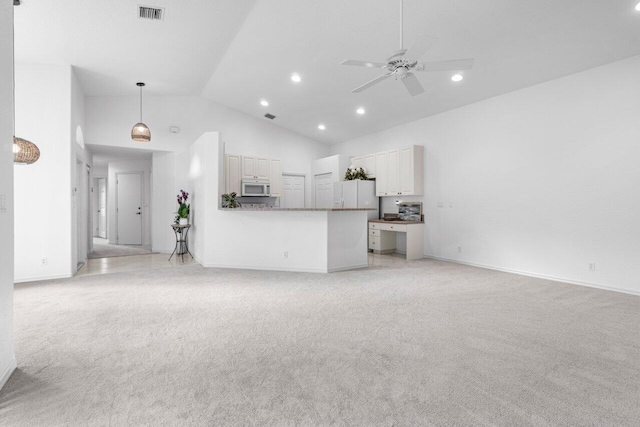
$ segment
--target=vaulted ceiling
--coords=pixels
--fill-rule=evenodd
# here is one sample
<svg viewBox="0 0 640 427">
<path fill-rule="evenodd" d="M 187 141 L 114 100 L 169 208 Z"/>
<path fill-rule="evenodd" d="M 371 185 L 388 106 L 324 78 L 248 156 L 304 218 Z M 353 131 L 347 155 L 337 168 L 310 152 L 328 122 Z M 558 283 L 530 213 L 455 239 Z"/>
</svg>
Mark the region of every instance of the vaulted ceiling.
<svg viewBox="0 0 640 427">
<path fill-rule="evenodd" d="M 351 90 L 381 74 L 382 70 L 339 65 L 348 58 L 382 62 L 400 47 L 400 0 L 149 0 L 144 5 L 165 8 L 163 21 L 139 20 L 136 1 L 60 0 L 53 2 L 25 0 L 15 10 L 16 61 L 30 63 L 62 63 L 74 65 L 86 96 L 137 95 L 136 81 L 147 82 L 146 95 L 200 95 L 262 119 L 266 111 L 277 116 L 273 123 L 325 143 L 335 143 L 394 126 L 539 83 L 640 54 L 640 12 L 634 11 L 635 1 L 587 0 L 538 0 L 526 2 L 509 0 L 404 0 L 404 48 L 408 47 L 421 33 L 437 37 L 440 41 L 421 59 L 428 61 L 473 57 L 476 65 L 465 73 L 463 82 L 451 82 L 451 72 L 418 73 L 426 92 L 412 98 L 398 81 L 390 78 L 356 95 Z M 296 84 L 289 77 L 298 72 L 302 81 Z M 355 114 L 357 106 L 367 109 L 364 115 Z M 261 98 L 269 101 L 269 107 L 260 106 Z M 323 132 L 316 127 L 321 123 L 327 127 Z"/>
</svg>

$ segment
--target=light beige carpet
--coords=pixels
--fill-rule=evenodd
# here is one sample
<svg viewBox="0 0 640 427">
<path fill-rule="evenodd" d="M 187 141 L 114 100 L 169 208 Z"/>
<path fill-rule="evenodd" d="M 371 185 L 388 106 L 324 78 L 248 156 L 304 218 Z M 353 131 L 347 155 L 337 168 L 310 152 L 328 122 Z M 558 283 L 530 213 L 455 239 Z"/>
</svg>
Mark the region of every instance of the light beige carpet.
<svg viewBox="0 0 640 427">
<path fill-rule="evenodd" d="M 198 266 L 97 276 L 16 285 L 15 298 L 16 355 L 20 367 L 0 394 L 0 425 L 25 425 L 356 425 L 397 426 L 434 425 L 637 426 L 640 419 L 640 298 L 632 296 L 430 260 L 409 263 L 407 268 L 380 267 L 328 275 L 207 269 Z"/>
</svg>

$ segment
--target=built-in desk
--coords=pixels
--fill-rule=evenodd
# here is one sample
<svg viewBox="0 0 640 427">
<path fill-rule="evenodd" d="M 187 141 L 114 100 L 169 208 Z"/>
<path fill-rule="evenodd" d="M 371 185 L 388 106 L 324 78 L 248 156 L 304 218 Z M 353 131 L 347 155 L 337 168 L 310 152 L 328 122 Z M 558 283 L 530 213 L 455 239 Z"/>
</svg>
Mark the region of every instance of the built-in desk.
<svg viewBox="0 0 640 427">
<path fill-rule="evenodd" d="M 424 222 L 403 221 L 369 220 L 369 249 L 378 254 L 393 253 L 396 248 L 396 232 L 406 233 L 406 260 L 412 260 L 424 258 Z"/>
</svg>

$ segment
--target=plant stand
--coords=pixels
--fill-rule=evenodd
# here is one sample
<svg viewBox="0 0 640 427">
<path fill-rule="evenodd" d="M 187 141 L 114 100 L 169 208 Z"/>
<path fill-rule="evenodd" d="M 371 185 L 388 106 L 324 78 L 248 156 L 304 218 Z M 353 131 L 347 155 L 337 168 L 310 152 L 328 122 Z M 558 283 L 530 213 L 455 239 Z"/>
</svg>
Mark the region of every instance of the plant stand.
<svg viewBox="0 0 640 427">
<path fill-rule="evenodd" d="M 187 253 L 193 257 L 188 248 L 187 235 L 189 230 L 191 226 L 190 224 L 183 225 L 179 224 L 171 224 L 176 238 L 176 245 L 169 259 L 169 262 L 174 254 L 182 257 L 182 261 L 184 261 L 184 254 Z"/>
</svg>

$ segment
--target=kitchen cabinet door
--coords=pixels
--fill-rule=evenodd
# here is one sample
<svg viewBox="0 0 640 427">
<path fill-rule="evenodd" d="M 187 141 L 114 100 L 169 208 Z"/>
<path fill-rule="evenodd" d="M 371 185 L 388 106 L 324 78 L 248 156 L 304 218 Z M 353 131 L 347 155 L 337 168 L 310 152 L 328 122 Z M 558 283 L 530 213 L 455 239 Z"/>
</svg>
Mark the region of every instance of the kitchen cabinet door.
<svg viewBox="0 0 640 427">
<path fill-rule="evenodd" d="M 376 178 L 376 156 L 375 154 L 371 154 L 363 157 L 363 166 L 367 172 L 367 177 L 371 179 L 372 178 Z"/>
<path fill-rule="evenodd" d="M 242 179 L 257 179 L 256 170 L 256 157 L 242 156 Z"/>
<path fill-rule="evenodd" d="M 225 187 L 226 193 L 236 192 L 239 196 L 241 193 L 241 156 L 237 155 L 227 155 L 225 165 Z"/>
<path fill-rule="evenodd" d="M 396 195 L 400 194 L 400 150 L 392 150 L 387 152 L 387 188 L 389 195 Z"/>
<path fill-rule="evenodd" d="M 270 179 L 271 197 L 281 197 L 282 195 L 283 180 L 282 175 L 282 163 L 280 159 L 270 159 L 269 170 L 270 174 L 269 179 Z"/>
<path fill-rule="evenodd" d="M 399 150 L 399 192 L 404 195 L 411 195 L 415 194 L 414 181 L 414 147 L 407 147 Z"/>
<path fill-rule="evenodd" d="M 269 167 L 269 159 L 265 158 L 256 158 L 255 161 L 256 168 L 255 169 L 255 174 L 257 179 L 268 179 L 270 178 Z"/>
<path fill-rule="evenodd" d="M 380 152 L 375 155 L 376 175 L 376 196 L 388 196 L 388 167 L 387 169 L 388 153 L 386 152 Z"/>
<path fill-rule="evenodd" d="M 351 159 L 351 166 L 353 166 L 357 168 L 364 167 L 364 158 L 362 157 L 355 157 Z"/>
</svg>

